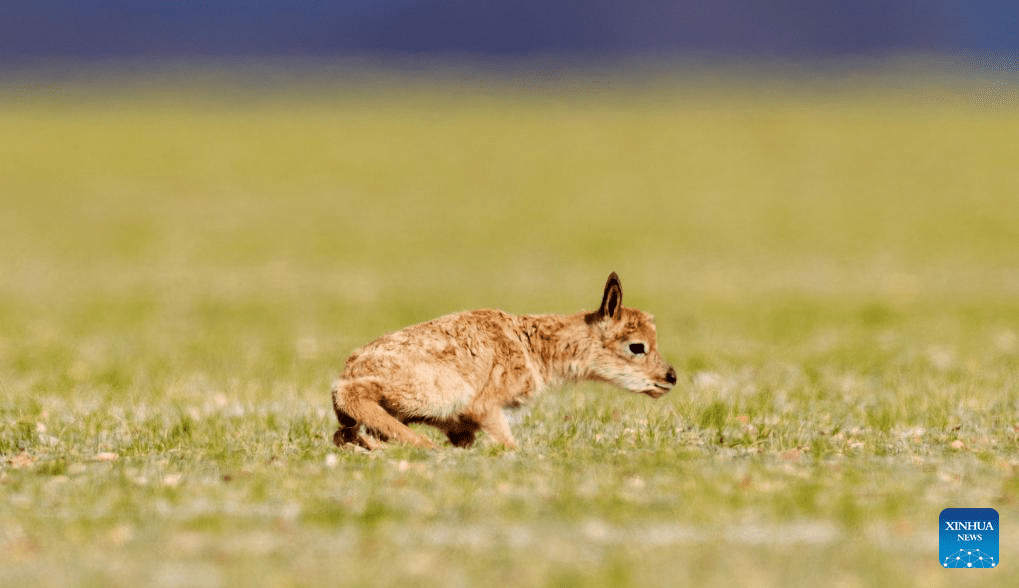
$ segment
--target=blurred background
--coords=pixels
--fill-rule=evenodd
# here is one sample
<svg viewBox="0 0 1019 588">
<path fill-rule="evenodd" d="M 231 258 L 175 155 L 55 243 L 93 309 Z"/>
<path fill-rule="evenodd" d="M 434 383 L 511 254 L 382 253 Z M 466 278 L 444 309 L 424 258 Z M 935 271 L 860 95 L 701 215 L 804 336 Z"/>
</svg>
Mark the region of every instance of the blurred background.
<svg viewBox="0 0 1019 588">
<path fill-rule="evenodd" d="M 517 312 L 573 311 L 596 304 L 606 274 L 621 272 L 630 305 L 650 307 L 666 324 L 667 346 L 681 361 L 697 325 L 765 338 L 862 317 L 881 321 L 950 304 L 981 310 L 1015 301 L 1019 173 L 1012 154 L 1018 121 L 1016 11 L 996 2 L 954 1 L 596 2 L 359 0 L 342 2 L 149 2 L 38 0 L 0 8 L 0 234 L 0 313 L 7 350 L 55 345 L 68 382 L 81 352 L 73 337 L 133 341 L 106 351 L 140 374 L 194 350 L 205 371 L 228 367 L 246 349 L 272 370 L 314 374 L 293 362 L 319 352 L 325 369 L 368 336 L 449 311 L 495 305 Z"/>
<path fill-rule="evenodd" d="M 696 586 L 951 585 L 937 558 L 937 513 L 947 506 L 996 506 L 1002 516 L 1002 585 L 1015 585 L 1019 480 L 1019 217 L 1017 10 L 1004 2 L 964 0 L 469 1 L 465 0 L 223 1 L 31 0 L 0 5 L 0 494 L 0 584 L 15 586 L 305 586 L 316 577 L 353 585 L 648 585 L 666 578 Z M 394 446 L 368 455 L 334 448 L 329 386 L 350 351 L 387 331 L 462 309 L 495 307 L 519 314 L 595 309 L 610 271 L 622 276 L 625 303 L 656 315 L 661 353 L 680 373 L 675 391 L 655 403 L 593 383 L 546 395 L 512 425 L 522 450 L 504 453 L 482 435 L 475 449 L 422 452 Z"/>
</svg>

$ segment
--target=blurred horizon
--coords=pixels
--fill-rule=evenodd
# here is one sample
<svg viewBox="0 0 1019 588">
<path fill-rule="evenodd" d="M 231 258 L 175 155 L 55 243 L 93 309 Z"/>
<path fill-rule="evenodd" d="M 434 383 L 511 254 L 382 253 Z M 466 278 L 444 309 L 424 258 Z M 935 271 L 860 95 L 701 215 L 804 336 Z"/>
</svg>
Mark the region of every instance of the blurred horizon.
<svg viewBox="0 0 1019 588">
<path fill-rule="evenodd" d="M 954 53 L 987 50 L 1019 51 L 1019 10 L 1004 1 L 948 0 L 909 0 L 893 3 L 877 0 L 776 0 L 766 4 L 735 0 L 662 2 L 658 0 L 619 1 L 615 0 L 544 2 L 540 0 L 506 0 L 484 3 L 461 0 L 357 0 L 308 2 L 255 0 L 205 1 L 32 0 L 0 8 L 0 60 L 7 62 L 40 58 L 70 58 L 307 55 L 431 53 L 453 55 L 521 56 L 542 53 L 580 53 L 598 57 L 637 53 L 672 55 L 695 54 L 798 58 L 905 53 Z"/>
</svg>

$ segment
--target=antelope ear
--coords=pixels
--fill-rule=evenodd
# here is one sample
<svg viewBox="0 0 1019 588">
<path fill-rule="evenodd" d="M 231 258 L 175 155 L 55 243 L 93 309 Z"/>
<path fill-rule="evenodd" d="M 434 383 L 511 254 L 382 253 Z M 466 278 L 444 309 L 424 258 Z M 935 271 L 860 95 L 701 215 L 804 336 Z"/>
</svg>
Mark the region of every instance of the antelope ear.
<svg viewBox="0 0 1019 588">
<path fill-rule="evenodd" d="M 622 294 L 621 281 L 616 273 L 612 272 L 608 278 L 605 287 L 601 304 L 597 313 L 600 318 L 610 318 L 613 320 L 620 320 L 622 316 Z"/>
</svg>

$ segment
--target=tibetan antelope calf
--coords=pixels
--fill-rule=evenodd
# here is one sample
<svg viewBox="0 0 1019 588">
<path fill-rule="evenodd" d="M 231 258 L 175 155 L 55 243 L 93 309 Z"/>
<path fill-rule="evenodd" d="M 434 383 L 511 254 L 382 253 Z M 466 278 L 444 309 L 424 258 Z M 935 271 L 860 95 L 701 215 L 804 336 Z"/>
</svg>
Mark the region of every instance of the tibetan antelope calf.
<svg viewBox="0 0 1019 588">
<path fill-rule="evenodd" d="M 354 443 L 369 449 L 391 440 L 423 447 L 435 447 L 430 440 L 407 427 L 407 423 L 425 423 L 443 430 L 453 446 L 470 447 L 479 428 L 509 448 L 517 447 L 502 410 L 517 407 L 549 387 L 582 380 L 602 381 L 659 399 L 677 383 L 676 371 L 658 355 L 655 326 L 651 314 L 622 306 L 621 279 L 613 272 L 607 280 L 600 307 L 592 312 L 519 316 L 496 310 L 475 310 L 452 314 L 390 333 L 354 351 L 332 390 L 333 405 L 340 424 L 333 441 L 338 445 Z"/>
</svg>

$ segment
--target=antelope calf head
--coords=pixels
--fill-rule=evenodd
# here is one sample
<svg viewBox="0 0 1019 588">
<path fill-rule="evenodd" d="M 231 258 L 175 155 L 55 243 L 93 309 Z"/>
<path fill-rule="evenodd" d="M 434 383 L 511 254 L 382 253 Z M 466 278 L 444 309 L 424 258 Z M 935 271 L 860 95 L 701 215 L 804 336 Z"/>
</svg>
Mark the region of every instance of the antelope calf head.
<svg viewBox="0 0 1019 588">
<path fill-rule="evenodd" d="M 585 316 L 585 321 L 592 334 L 591 339 L 600 342 L 600 346 L 593 347 L 589 369 L 593 379 L 604 381 L 630 391 L 643 393 L 654 398 L 659 398 L 668 392 L 678 381 L 674 368 L 667 364 L 658 352 L 654 317 L 648 313 L 623 306 L 621 282 L 614 271 L 608 278 L 599 309 Z"/>
</svg>

